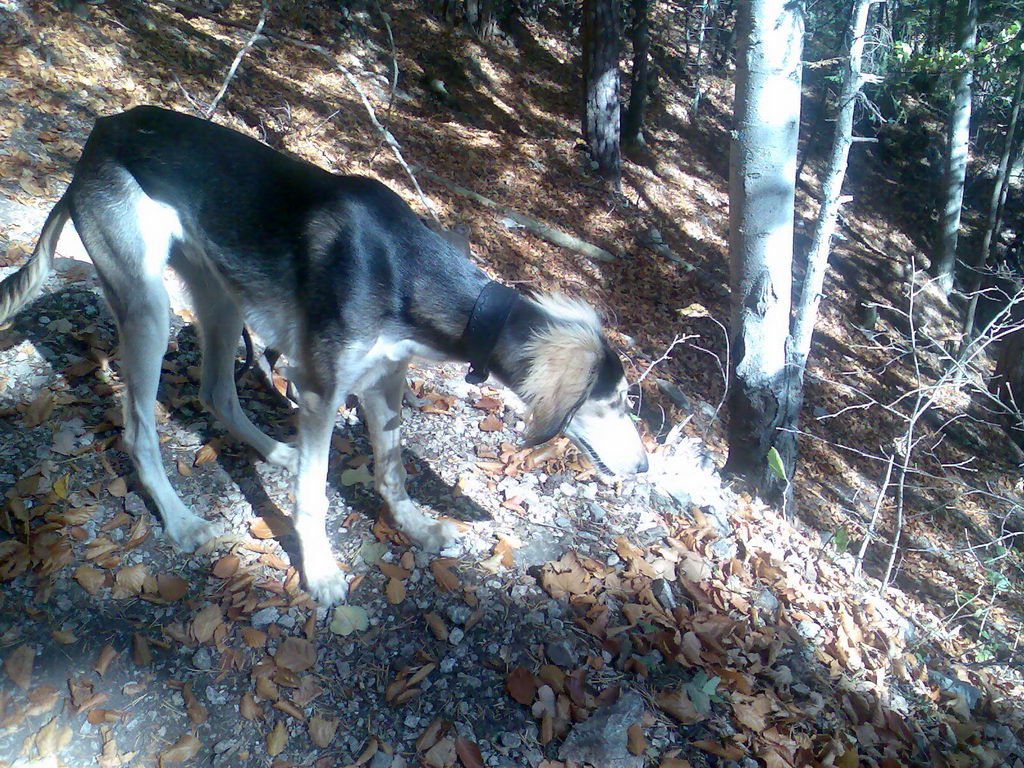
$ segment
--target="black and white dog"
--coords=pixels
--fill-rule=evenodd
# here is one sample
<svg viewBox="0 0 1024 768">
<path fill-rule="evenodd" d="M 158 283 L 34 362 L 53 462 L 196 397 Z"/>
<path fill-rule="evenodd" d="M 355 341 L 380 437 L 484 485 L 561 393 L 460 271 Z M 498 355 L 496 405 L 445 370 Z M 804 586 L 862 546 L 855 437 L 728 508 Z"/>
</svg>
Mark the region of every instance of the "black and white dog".
<svg viewBox="0 0 1024 768">
<path fill-rule="evenodd" d="M 348 590 L 325 533 L 328 452 L 336 412 L 349 392 L 361 398 L 374 453 L 376 485 L 400 530 L 421 547 L 437 551 L 452 542 L 456 526 L 427 518 L 407 496 L 400 447 L 400 420 L 407 362 L 414 356 L 469 361 L 471 381 L 482 381 L 492 372 L 527 404 L 528 441 L 536 445 L 563 432 L 607 474 L 627 475 L 647 470 L 647 458 L 628 410 L 623 365 L 602 334 L 596 313 L 586 305 L 558 296 L 525 297 L 493 281 L 426 226 L 394 192 L 373 179 L 333 174 L 279 153 L 250 138 L 209 122 L 156 107 L 141 107 L 96 121 L 66 194 L 50 213 L 30 262 L 0 284 L 0 324 L 31 300 L 48 274 L 61 229 L 70 216 L 96 268 L 120 330 L 126 443 L 143 485 L 160 511 L 168 539 L 188 551 L 217 535 L 216 527 L 185 508 L 163 471 L 154 414 L 161 363 L 168 341 L 168 298 L 161 278 L 166 263 L 176 270 L 192 294 L 203 348 L 201 399 L 234 436 L 250 444 L 270 462 L 296 471 L 294 524 L 300 545 L 307 589 L 323 605 L 343 601 Z M 232 374 L 243 323 L 289 358 L 300 401 L 297 447 L 278 442 L 257 428 L 241 410 Z"/>
</svg>

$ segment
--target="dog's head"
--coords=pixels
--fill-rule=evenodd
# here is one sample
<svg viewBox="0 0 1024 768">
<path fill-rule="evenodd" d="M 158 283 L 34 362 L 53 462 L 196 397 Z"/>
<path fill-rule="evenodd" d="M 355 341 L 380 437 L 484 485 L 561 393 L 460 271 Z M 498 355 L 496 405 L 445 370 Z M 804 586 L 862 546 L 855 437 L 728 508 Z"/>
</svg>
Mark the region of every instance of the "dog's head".
<svg viewBox="0 0 1024 768">
<path fill-rule="evenodd" d="M 534 333 L 527 345 L 528 370 L 521 386 L 521 393 L 527 404 L 527 444 L 536 445 L 564 433 L 604 474 L 624 476 L 646 471 L 648 466 L 647 457 L 631 415 L 627 398 L 627 383 L 621 361 L 602 334 L 597 313 L 588 305 L 559 296 L 542 296 L 533 299 L 550 319 L 547 325 Z"/>
</svg>

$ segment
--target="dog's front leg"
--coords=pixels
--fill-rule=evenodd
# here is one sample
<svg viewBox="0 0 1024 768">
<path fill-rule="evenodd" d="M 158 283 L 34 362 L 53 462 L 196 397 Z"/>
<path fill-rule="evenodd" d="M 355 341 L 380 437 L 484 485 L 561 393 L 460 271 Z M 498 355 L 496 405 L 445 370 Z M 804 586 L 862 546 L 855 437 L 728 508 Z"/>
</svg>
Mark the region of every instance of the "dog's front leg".
<svg viewBox="0 0 1024 768">
<path fill-rule="evenodd" d="M 418 546 L 426 550 L 437 552 L 452 544 L 457 537 L 458 529 L 453 523 L 436 521 L 422 513 L 405 491 L 406 472 L 402 461 L 400 432 L 402 399 L 406 389 L 406 364 L 403 362 L 384 376 L 376 385 L 366 388 L 361 396 L 374 455 L 374 472 L 376 488 L 386 502 L 397 528 Z"/>
<path fill-rule="evenodd" d="M 325 397 L 305 389 L 300 397 L 297 474 L 295 484 L 295 506 L 294 526 L 299 541 L 306 587 L 313 598 L 322 605 L 331 605 L 343 602 L 347 595 L 348 581 L 338 567 L 326 533 L 326 516 L 328 505 L 326 490 L 330 441 L 337 411 L 341 398 L 334 393 Z"/>
</svg>

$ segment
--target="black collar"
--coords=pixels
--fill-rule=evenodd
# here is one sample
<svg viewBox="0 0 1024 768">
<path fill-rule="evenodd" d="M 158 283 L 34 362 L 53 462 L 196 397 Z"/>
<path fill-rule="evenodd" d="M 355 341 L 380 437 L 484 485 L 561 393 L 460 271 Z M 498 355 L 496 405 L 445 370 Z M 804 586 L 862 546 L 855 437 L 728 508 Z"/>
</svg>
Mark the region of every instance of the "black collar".
<svg viewBox="0 0 1024 768">
<path fill-rule="evenodd" d="M 466 358 L 470 364 L 470 370 L 466 377 L 466 381 L 472 384 L 479 384 L 486 380 L 490 374 L 490 360 L 497 341 L 505 326 L 513 306 L 520 298 L 518 292 L 495 281 L 489 281 L 482 289 L 475 303 L 461 340 Z"/>
</svg>

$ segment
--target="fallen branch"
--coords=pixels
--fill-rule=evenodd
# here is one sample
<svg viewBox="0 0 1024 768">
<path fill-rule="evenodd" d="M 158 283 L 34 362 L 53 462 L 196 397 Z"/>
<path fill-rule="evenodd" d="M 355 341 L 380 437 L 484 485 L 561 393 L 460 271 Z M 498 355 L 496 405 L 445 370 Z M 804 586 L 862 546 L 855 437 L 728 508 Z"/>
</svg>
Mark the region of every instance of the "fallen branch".
<svg viewBox="0 0 1024 768">
<path fill-rule="evenodd" d="M 616 260 L 614 254 L 600 247 L 520 213 L 509 207 L 481 195 L 422 168 L 416 170 L 423 176 L 462 196 L 467 197 L 484 206 L 495 209 L 528 231 L 556 245 L 578 253 L 594 261 L 611 262 Z"/>
<path fill-rule="evenodd" d="M 264 31 L 264 35 L 317 53 L 341 73 L 358 94 L 373 125 L 381 134 L 384 140 L 388 144 L 399 163 L 408 175 L 421 202 L 434 220 L 439 221 L 435 208 L 425 196 L 414 174 L 402 155 L 399 144 L 392 134 L 379 121 L 365 93 L 352 74 L 346 67 L 337 61 L 331 53 L 321 45 L 310 43 L 275 31 Z M 227 20 L 174 0 L 157 0 L 159 3 L 185 14 L 191 14 L 227 26 L 252 32 L 256 29 L 240 22 Z"/>
<path fill-rule="evenodd" d="M 244 46 L 239 50 L 234 59 L 219 91 L 211 102 L 205 114 L 206 119 L 211 119 L 219 104 L 225 95 L 230 84 L 244 56 L 255 43 L 265 24 L 269 9 L 267 0 L 263 0 L 259 21 Z"/>
</svg>

